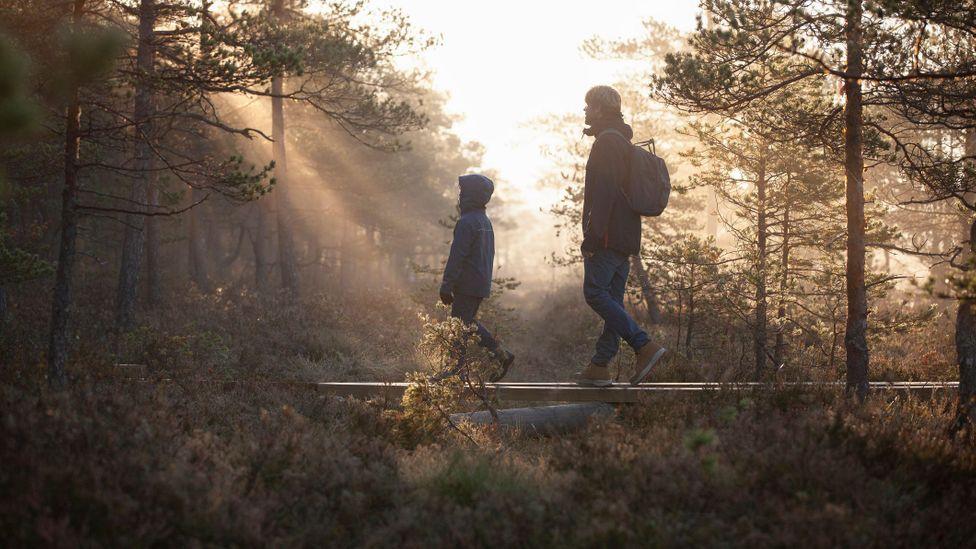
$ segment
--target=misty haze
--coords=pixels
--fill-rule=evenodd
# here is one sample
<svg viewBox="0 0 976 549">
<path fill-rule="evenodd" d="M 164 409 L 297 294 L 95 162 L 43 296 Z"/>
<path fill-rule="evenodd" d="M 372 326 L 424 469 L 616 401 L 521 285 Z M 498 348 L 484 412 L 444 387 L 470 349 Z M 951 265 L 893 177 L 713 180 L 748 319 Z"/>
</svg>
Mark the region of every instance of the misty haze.
<svg viewBox="0 0 976 549">
<path fill-rule="evenodd" d="M 0 0 L 0 537 L 6 546 L 731 547 L 972 546 L 976 476 L 976 2 L 852 0 L 514 1 L 340 0 Z"/>
</svg>

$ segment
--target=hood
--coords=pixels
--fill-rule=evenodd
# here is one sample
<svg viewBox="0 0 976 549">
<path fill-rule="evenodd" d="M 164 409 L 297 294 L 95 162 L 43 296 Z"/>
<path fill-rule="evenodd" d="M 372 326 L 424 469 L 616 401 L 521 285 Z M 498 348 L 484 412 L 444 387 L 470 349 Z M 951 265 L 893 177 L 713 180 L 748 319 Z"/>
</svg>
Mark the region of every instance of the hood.
<svg viewBox="0 0 976 549">
<path fill-rule="evenodd" d="M 479 174 L 464 175 L 459 177 L 459 186 L 460 190 L 459 199 L 459 208 L 462 213 L 473 210 L 480 209 L 484 209 L 492 196 L 494 189 L 494 185 L 492 181 L 486 177 Z"/>
<path fill-rule="evenodd" d="M 590 127 L 584 128 L 583 133 L 590 136 L 597 136 L 603 131 L 609 129 L 615 129 L 620 132 L 630 140 L 633 140 L 633 131 L 630 125 L 624 123 L 622 115 L 616 113 L 605 118 L 593 123 Z"/>
</svg>

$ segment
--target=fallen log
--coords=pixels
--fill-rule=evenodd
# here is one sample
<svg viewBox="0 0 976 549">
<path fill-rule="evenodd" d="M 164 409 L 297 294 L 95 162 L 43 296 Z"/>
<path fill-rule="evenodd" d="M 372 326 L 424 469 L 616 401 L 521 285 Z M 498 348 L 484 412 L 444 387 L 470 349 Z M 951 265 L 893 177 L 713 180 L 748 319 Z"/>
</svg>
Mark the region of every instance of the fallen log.
<svg viewBox="0 0 976 549">
<path fill-rule="evenodd" d="M 580 404 L 569 404 L 539 407 L 504 409 L 496 410 L 499 425 L 504 428 L 517 430 L 527 434 L 546 436 L 561 434 L 579 430 L 586 426 L 591 419 L 614 416 L 615 410 L 611 404 L 592 402 Z M 453 423 L 467 422 L 477 425 L 493 424 L 494 419 L 488 410 L 469 413 L 457 413 L 450 416 Z"/>
</svg>

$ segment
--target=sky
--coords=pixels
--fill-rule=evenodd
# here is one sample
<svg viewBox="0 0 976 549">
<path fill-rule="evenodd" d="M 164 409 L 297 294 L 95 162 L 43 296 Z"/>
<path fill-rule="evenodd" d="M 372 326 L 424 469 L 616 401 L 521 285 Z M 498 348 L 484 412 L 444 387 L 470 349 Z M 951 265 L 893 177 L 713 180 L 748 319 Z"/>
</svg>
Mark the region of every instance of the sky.
<svg viewBox="0 0 976 549">
<path fill-rule="evenodd" d="M 583 97 L 587 89 L 596 84 L 610 84 L 640 69 L 637 63 L 589 59 L 580 49 L 582 42 L 595 36 L 610 40 L 640 37 L 644 30 L 641 22 L 651 17 L 685 32 L 695 30 L 698 0 L 500 0 L 486 1 L 456 0 L 372 0 L 372 7 L 396 7 L 408 15 L 414 25 L 440 37 L 440 44 L 415 59 L 405 60 L 431 70 L 432 86 L 448 95 L 447 112 L 459 118 L 452 129 L 464 141 L 479 141 L 485 149 L 482 168 L 496 173 L 496 196 L 503 195 L 507 204 L 500 215 L 517 220 L 518 228 L 497 231 L 501 255 L 496 256 L 496 276 L 514 276 L 523 282 L 523 290 L 516 293 L 515 300 L 543 287 L 551 287 L 557 278 L 579 276 L 571 270 L 553 268 L 547 257 L 570 243 L 565 235 L 557 239 L 548 208 L 559 200 L 562 190 L 538 184 L 553 167 L 542 151 L 543 145 L 563 143 L 566 137 L 545 135 L 534 122 L 549 114 L 577 114 L 582 125 Z M 570 130 L 578 137 L 581 127 Z"/>
<path fill-rule="evenodd" d="M 579 49 L 582 42 L 593 35 L 611 39 L 641 36 L 643 19 L 652 17 L 683 30 L 693 30 L 698 6 L 697 0 L 647 1 L 625 0 L 571 1 L 561 0 L 499 0 L 489 1 L 402 0 L 386 2 L 408 14 L 415 25 L 441 37 L 441 45 L 423 54 L 422 61 L 431 70 L 434 87 L 449 94 L 448 111 L 461 117 L 453 129 L 464 140 L 481 142 L 485 147 L 484 167 L 495 170 L 504 182 L 530 193 L 548 165 L 539 152 L 544 140 L 532 126 L 532 121 L 549 113 L 579 113 L 582 122 L 583 94 L 592 85 L 614 82 L 615 76 L 628 67 L 620 63 L 588 59 Z"/>
<path fill-rule="evenodd" d="M 583 96 L 592 85 L 609 84 L 640 68 L 636 63 L 589 59 L 579 48 L 587 38 L 621 39 L 639 37 L 644 32 L 643 21 L 652 17 L 685 31 L 694 30 L 698 0 L 645 1 L 627 0 L 570 1 L 564 0 L 495 0 L 490 2 L 462 0 L 387 0 L 385 5 L 400 8 L 416 26 L 440 37 L 440 45 L 409 61 L 431 71 L 432 86 L 448 95 L 447 112 L 459 118 L 452 130 L 463 140 L 481 142 L 485 152 L 481 168 L 495 174 L 497 196 L 503 196 L 506 206 L 491 215 L 518 223 L 517 227 L 497 230 L 496 276 L 514 276 L 523 284 L 510 298 L 521 302 L 534 292 L 551 289 L 566 278 L 576 276 L 572 270 L 554 268 L 548 258 L 555 252 L 559 256 L 570 243 L 566 234 L 557 237 L 553 217 L 547 212 L 561 197 L 561 189 L 538 185 L 553 167 L 542 151 L 543 145 L 565 142 L 565 136 L 544 135 L 534 122 L 550 114 L 578 113 L 581 127 L 570 130 L 579 137 L 583 119 Z M 384 6 L 383 0 L 374 0 L 373 6 Z"/>
</svg>

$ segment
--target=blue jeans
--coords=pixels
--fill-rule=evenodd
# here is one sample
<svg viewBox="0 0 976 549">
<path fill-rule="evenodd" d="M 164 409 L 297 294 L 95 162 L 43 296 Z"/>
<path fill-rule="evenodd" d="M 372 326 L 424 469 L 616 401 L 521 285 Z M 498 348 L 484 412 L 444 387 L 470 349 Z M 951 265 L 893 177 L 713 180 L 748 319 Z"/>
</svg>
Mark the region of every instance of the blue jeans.
<svg viewBox="0 0 976 549">
<path fill-rule="evenodd" d="M 498 350 L 499 345 L 493 336 L 479 321 L 474 320 L 483 298 L 461 294 L 455 294 L 453 304 L 452 302 L 451 316 L 458 318 L 463 321 L 465 325 L 476 324 L 479 338 L 479 345 L 493 352 Z"/>
<path fill-rule="evenodd" d="M 596 351 L 592 359 L 593 364 L 607 365 L 618 353 L 620 338 L 624 339 L 636 352 L 649 341 L 648 335 L 636 323 L 626 311 L 624 307 L 624 297 L 630 266 L 629 257 L 608 249 L 594 252 L 589 258 L 584 253 L 584 276 L 583 291 L 586 302 L 604 321 L 604 329 L 596 344 Z"/>
</svg>

